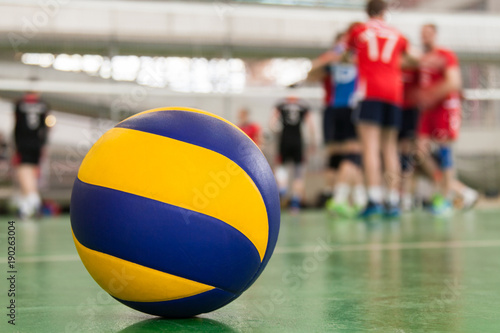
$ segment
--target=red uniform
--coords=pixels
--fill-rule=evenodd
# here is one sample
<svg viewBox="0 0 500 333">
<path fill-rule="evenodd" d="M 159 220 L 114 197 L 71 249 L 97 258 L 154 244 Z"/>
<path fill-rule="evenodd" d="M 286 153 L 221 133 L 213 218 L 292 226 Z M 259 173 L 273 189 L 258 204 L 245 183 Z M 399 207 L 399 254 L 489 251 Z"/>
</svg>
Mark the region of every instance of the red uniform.
<svg viewBox="0 0 500 333">
<path fill-rule="evenodd" d="M 357 52 L 359 71 L 359 80 L 358 89 L 364 100 L 379 101 L 401 106 L 403 99 L 402 95 L 403 91 L 401 75 L 401 55 L 407 50 L 408 44 L 407 40 L 395 29 L 391 27 L 381 20 L 371 19 L 367 23 L 357 25 L 350 30 L 348 38 L 348 43 L 349 47 Z"/>
<path fill-rule="evenodd" d="M 250 123 L 240 126 L 240 129 L 246 134 L 258 145 L 259 143 L 260 128 L 258 124 L 254 123 Z"/>
<path fill-rule="evenodd" d="M 457 91 L 451 93 L 445 98 L 435 107 L 429 110 L 424 110 L 421 119 L 419 127 L 419 136 L 429 137 L 440 140 L 454 140 L 458 137 L 461 120 L 461 112 L 460 93 Z M 460 66 L 456 56 L 452 51 L 441 48 L 438 48 L 425 54 L 421 60 L 420 67 L 420 87 L 423 89 L 432 89 L 433 86 L 440 84 L 445 80 L 446 70 Z"/>
</svg>

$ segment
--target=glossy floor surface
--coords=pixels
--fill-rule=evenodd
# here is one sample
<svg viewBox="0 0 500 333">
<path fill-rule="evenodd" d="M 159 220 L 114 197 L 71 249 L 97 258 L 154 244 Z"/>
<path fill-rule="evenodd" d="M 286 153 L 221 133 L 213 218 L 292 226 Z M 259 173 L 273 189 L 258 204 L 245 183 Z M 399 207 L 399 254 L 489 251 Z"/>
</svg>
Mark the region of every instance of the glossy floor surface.
<svg viewBox="0 0 500 333">
<path fill-rule="evenodd" d="M 236 301 L 215 312 L 184 320 L 162 320 L 134 311 L 115 301 L 98 287 L 80 262 L 73 243 L 68 217 L 49 218 L 36 222 L 16 222 L 15 305 L 15 326 L 8 324 L 10 276 L 7 260 L 8 217 L 1 217 L 0 230 L 1 282 L 0 286 L 1 332 L 261 332 L 382 332 L 386 333 L 435 332 L 500 332 L 500 210 L 478 210 L 464 214 L 458 213 L 448 219 L 436 219 L 422 212 L 417 212 L 394 221 L 341 221 L 329 219 L 324 212 L 304 212 L 297 216 L 283 215 L 281 232 L 275 254 L 259 280 Z"/>
</svg>

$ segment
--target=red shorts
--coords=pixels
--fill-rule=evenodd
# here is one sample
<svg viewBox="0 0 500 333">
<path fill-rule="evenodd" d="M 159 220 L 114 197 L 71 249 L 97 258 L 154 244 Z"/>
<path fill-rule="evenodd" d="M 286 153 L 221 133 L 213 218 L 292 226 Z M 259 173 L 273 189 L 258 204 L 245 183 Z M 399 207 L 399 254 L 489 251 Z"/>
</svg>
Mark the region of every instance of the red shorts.
<svg viewBox="0 0 500 333">
<path fill-rule="evenodd" d="M 461 109 L 446 109 L 441 107 L 437 109 L 426 111 L 421 114 L 418 132 L 419 137 L 426 137 L 440 141 L 453 141 L 458 138 L 461 122 Z"/>
</svg>

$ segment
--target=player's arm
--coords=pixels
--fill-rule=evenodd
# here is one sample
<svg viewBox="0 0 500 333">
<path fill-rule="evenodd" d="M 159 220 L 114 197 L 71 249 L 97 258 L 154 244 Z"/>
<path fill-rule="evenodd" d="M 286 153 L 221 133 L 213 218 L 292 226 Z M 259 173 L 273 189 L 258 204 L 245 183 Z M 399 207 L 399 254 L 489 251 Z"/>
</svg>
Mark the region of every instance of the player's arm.
<svg viewBox="0 0 500 333">
<path fill-rule="evenodd" d="M 403 69 L 415 69 L 419 67 L 419 64 L 421 56 L 421 52 L 406 41 L 407 45 L 403 52 L 402 64 L 401 65 Z"/>
<path fill-rule="evenodd" d="M 421 106 L 424 110 L 429 109 L 435 106 L 442 101 L 451 93 L 455 92 L 459 92 L 462 88 L 462 82 L 460 70 L 458 66 L 454 66 L 446 69 L 445 72 L 445 78 L 442 82 L 422 91 L 421 102 Z"/>
<path fill-rule="evenodd" d="M 324 68 L 328 65 L 332 63 L 336 63 L 341 61 L 344 53 L 340 53 L 333 51 L 328 51 L 323 54 L 319 57 L 312 61 L 312 67 L 307 76 L 305 80 L 307 82 L 311 82 L 318 81 L 324 78 L 326 72 Z"/>
</svg>

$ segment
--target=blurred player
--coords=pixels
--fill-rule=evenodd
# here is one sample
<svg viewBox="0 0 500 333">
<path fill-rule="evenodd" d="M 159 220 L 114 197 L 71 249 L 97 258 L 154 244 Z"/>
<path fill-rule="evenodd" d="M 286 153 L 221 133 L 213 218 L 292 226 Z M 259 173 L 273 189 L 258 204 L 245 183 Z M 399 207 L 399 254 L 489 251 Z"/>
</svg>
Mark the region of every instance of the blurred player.
<svg viewBox="0 0 500 333">
<path fill-rule="evenodd" d="M 345 33 L 340 33 L 336 36 L 332 48 L 327 51 L 317 58 L 312 61 L 312 67 L 305 81 L 308 82 L 321 82 L 324 93 L 323 104 L 324 102 L 323 115 L 323 139 L 325 147 L 326 159 L 326 167 L 324 173 L 325 180 L 322 195 L 322 204 L 325 204 L 332 196 L 335 183 L 336 174 L 340 165 L 341 159 L 338 145 L 334 142 L 333 119 L 333 110 L 330 104 L 333 91 L 332 79 L 330 73 L 324 70 L 331 62 L 340 60 L 345 48 L 340 47 L 339 43 Z M 299 85 L 303 82 L 299 82 L 292 85 L 293 88 Z"/>
<path fill-rule="evenodd" d="M 257 123 L 251 122 L 249 115 L 249 110 L 243 107 L 238 114 L 238 127 L 254 141 L 256 145 L 260 147 L 262 140 L 261 128 Z"/>
<path fill-rule="evenodd" d="M 8 171 L 9 171 L 8 152 L 8 147 L 7 142 L 3 133 L 0 132 L 0 181 L 3 181 L 7 179 Z"/>
<path fill-rule="evenodd" d="M 328 203 L 327 208 L 337 215 L 344 217 L 351 217 L 366 204 L 366 195 L 362 180 L 360 147 L 352 119 L 352 110 L 356 103 L 355 94 L 358 76 L 357 67 L 352 62 L 341 61 L 346 51 L 346 34 L 342 33 L 337 36 L 335 46 L 330 52 L 313 61 L 313 67 L 308 76 L 309 82 L 315 77 L 322 80 L 326 77 L 330 80 L 331 91 L 325 112 L 324 120 L 325 142 L 328 148 L 334 148 L 335 155 L 331 155 L 329 161 L 329 168 L 333 169 L 338 168 L 337 181 L 333 192 L 335 196 Z M 349 205 L 349 198 L 352 189 L 354 208 Z M 323 77 L 316 74 L 319 68 L 321 64 Z"/>
<path fill-rule="evenodd" d="M 289 178 L 286 163 L 293 163 L 293 173 L 292 194 L 290 206 L 293 211 L 299 211 L 304 189 L 304 140 L 301 127 L 305 123 L 308 129 L 312 143 L 315 140 L 314 127 L 307 103 L 295 97 L 288 97 L 278 102 L 273 112 L 270 123 L 271 130 L 277 131 L 281 127 L 278 150 L 279 151 L 278 164 L 275 173 L 282 201 L 288 194 L 288 182 Z"/>
<path fill-rule="evenodd" d="M 45 121 L 50 107 L 41 99 L 39 94 L 35 92 L 28 92 L 15 104 L 15 126 L 14 133 L 16 149 L 15 161 L 16 167 L 16 174 L 20 187 L 21 192 L 17 204 L 20 216 L 23 218 L 28 218 L 33 216 L 38 213 L 41 207 L 41 200 L 38 189 L 38 167 L 43 147 L 46 143 L 48 131 Z"/>
<path fill-rule="evenodd" d="M 409 211 L 413 208 L 412 185 L 415 163 L 415 161 L 412 155 L 415 151 L 416 147 L 416 141 L 419 116 L 419 111 L 417 102 L 419 89 L 419 71 L 418 66 L 409 66 L 404 68 L 402 77 L 404 88 L 404 96 L 402 116 L 402 121 L 398 139 L 399 139 L 400 158 L 402 174 L 401 183 L 402 194 L 401 201 L 401 207 L 403 211 Z"/>
<path fill-rule="evenodd" d="M 361 102 L 358 108 L 356 117 L 358 134 L 361 142 L 363 161 L 368 193 L 369 203 L 360 216 L 367 217 L 384 213 L 389 217 L 398 216 L 400 212 L 399 205 L 400 198 L 399 191 L 400 165 L 397 140 L 399 128 L 401 123 L 401 109 L 403 89 L 401 75 L 401 58 L 407 51 L 408 46 L 405 38 L 395 29 L 383 22 L 388 5 L 384 0 L 370 0 L 367 5 L 367 12 L 370 18 L 367 23 L 355 26 L 349 31 L 348 44 L 349 48 L 355 51 L 357 55 L 359 74 L 358 90 L 361 97 Z M 384 198 L 382 184 L 381 151 L 387 178 L 387 194 L 385 198 L 385 211 L 383 206 Z"/>
<path fill-rule="evenodd" d="M 452 191 L 454 186 L 463 197 L 465 206 L 472 205 L 478 198 L 477 192 L 465 186 L 461 186 L 455 181 L 452 143 L 458 138 L 461 121 L 461 108 L 460 91 L 462 87 L 462 82 L 458 60 L 455 54 L 450 50 L 437 46 L 437 28 L 433 23 L 422 26 L 421 36 L 424 49 L 424 54 L 420 62 L 420 83 L 421 93 L 419 98 L 420 106 L 423 111 L 419 127 L 419 137 L 418 141 L 419 151 L 424 154 L 424 163 L 431 164 L 430 153 L 431 142 L 437 145 L 437 159 L 439 163 L 440 172 L 434 172 L 434 181 L 440 188 L 440 194 L 433 199 L 432 206 L 432 212 L 439 215 L 448 213 L 452 208 Z M 433 166 L 423 165 L 428 168 Z"/>
</svg>

